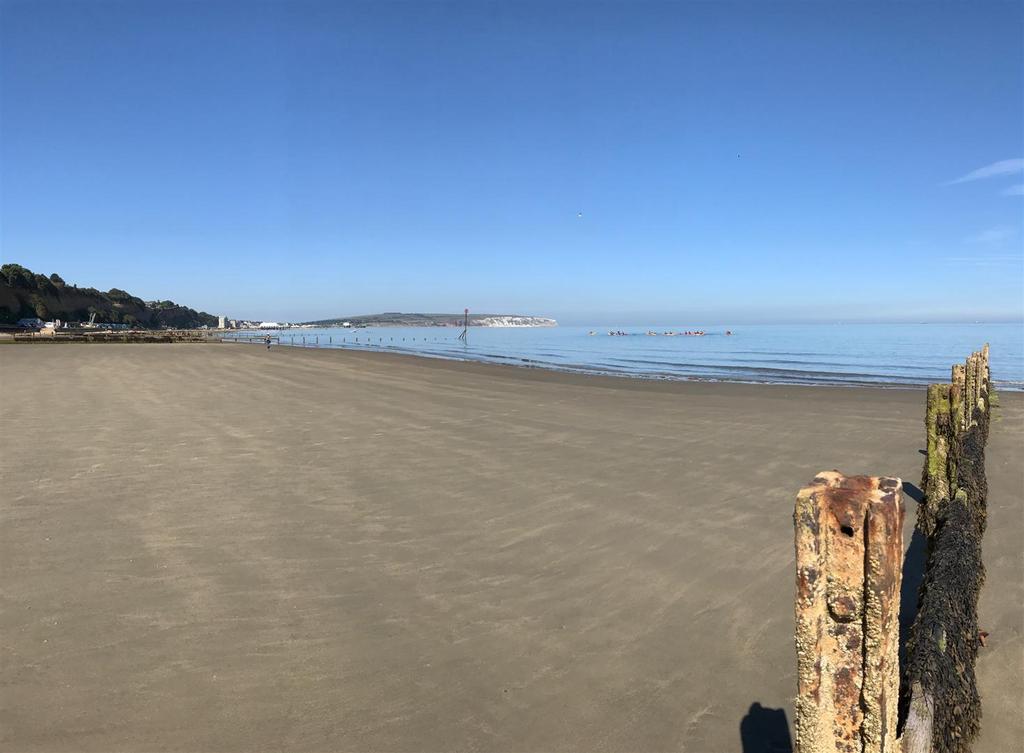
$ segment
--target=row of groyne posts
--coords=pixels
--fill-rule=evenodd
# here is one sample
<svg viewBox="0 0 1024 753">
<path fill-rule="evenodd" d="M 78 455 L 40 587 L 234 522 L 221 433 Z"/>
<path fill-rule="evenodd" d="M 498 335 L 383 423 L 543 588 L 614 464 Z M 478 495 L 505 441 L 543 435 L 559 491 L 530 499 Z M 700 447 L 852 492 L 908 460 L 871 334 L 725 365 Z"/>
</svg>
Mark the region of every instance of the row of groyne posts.
<svg viewBox="0 0 1024 753">
<path fill-rule="evenodd" d="M 980 544 L 986 524 L 987 491 L 984 458 L 990 418 L 989 345 L 952 368 L 951 383 L 929 385 L 926 406 L 927 447 L 915 535 L 924 545 L 924 570 L 912 624 L 901 646 L 900 605 L 902 579 L 920 577 L 903 571 L 903 486 L 900 478 L 841 475 L 838 471 L 821 472 L 797 497 L 794 516 L 796 555 L 796 639 L 798 679 L 795 719 L 796 753 L 967 753 L 979 728 L 981 710 L 975 677 L 975 659 L 985 636 L 978 627 L 977 606 L 984 575 Z"/>
<path fill-rule="evenodd" d="M 229 334 L 219 334 L 219 340 L 227 342 L 264 343 L 269 336 L 272 343 L 306 347 L 315 347 L 341 345 L 353 345 L 357 346 L 370 345 L 382 345 L 397 342 L 450 342 L 451 338 L 401 336 L 398 340 L 393 336 L 386 337 L 382 336 L 372 337 L 368 335 L 345 336 L 297 335 L 275 335 L 246 333 L 237 335 Z M 457 339 L 462 340 L 462 335 Z"/>
<path fill-rule="evenodd" d="M 396 342 L 395 336 L 382 336 L 372 337 L 368 335 L 342 336 L 259 334 L 254 333 L 234 334 L 213 330 L 136 330 L 114 331 L 84 330 L 65 330 L 43 335 L 36 333 L 13 333 L 9 338 L 18 343 L 58 343 L 63 342 L 122 343 L 227 342 L 263 343 L 269 335 L 272 343 L 308 347 L 315 347 L 339 345 L 383 345 Z M 451 342 L 453 338 L 401 336 L 399 342 Z M 460 335 L 459 340 L 465 339 Z"/>
</svg>

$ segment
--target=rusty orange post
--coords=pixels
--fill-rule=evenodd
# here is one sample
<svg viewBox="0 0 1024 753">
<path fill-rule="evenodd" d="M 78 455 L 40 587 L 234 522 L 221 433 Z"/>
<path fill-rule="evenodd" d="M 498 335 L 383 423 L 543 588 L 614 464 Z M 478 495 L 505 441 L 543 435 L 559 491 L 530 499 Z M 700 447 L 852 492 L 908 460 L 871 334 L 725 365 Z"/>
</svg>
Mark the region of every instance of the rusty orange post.
<svg viewBox="0 0 1024 753">
<path fill-rule="evenodd" d="M 903 548 L 902 535 L 904 512 L 901 497 L 902 484 L 899 478 L 857 476 L 847 477 L 835 470 L 818 474 L 809 486 L 799 491 L 794 515 L 796 551 L 796 645 L 798 657 L 798 690 L 795 721 L 797 753 L 898 753 L 896 734 L 899 687 L 899 614 Z"/>
</svg>

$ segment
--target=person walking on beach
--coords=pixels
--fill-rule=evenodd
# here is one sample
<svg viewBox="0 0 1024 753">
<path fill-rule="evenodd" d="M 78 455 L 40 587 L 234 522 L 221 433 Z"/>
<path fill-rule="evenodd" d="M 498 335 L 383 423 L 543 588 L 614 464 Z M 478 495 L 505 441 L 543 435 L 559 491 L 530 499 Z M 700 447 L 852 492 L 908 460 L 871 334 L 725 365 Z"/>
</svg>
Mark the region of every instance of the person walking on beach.
<svg viewBox="0 0 1024 753">
<path fill-rule="evenodd" d="M 270 335 L 265 336 L 265 341 L 267 349 L 269 350 L 271 349 L 271 345 L 272 339 Z"/>
</svg>

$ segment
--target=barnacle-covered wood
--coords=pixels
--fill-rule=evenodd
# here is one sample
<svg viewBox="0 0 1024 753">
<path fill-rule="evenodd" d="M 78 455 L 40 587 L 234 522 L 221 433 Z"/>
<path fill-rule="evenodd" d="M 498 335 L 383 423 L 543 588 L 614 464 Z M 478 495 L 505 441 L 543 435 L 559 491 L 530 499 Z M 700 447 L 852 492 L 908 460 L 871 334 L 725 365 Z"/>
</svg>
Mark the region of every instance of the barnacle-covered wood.
<svg viewBox="0 0 1024 753">
<path fill-rule="evenodd" d="M 939 505 L 945 504 L 949 497 L 948 456 L 950 439 L 952 435 L 951 385 L 933 384 L 928 387 L 926 403 L 926 456 L 923 474 L 922 489 L 926 497 L 936 501 L 936 505 L 922 505 L 918 511 L 918 528 L 928 537 L 934 532 Z"/>
<path fill-rule="evenodd" d="M 898 619 L 901 576 L 903 511 L 900 479 L 857 476 L 847 477 L 836 471 L 821 472 L 798 496 L 794 516 L 797 567 L 796 640 L 798 659 L 798 693 L 796 703 L 796 745 L 798 753 L 895 753 L 898 694 Z"/>
<path fill-rule="evenodd" d="M 975 680 L 975 663 L 978 647 L 977 603 L 984 580 L 981 546 L 987 515 L 987 485 L 984 462 L 989 423 L 990 372 L 987 346 L 952 369 L 951 385 L 932 385 L 929 390 L 926 417 L 928 444 L 922 487 L 926 495 L 918 511 L 918 529 L 927 537 L 927 556 L 916 616 L 907 647 L 907 668 L 903 683 L 905 719 L 902 741 L 904 753 L 968 753 L 980 726 L 981 704 Z M 943 402 L 943 395 L 948 393 L 948 404 Z"/>
</svg>

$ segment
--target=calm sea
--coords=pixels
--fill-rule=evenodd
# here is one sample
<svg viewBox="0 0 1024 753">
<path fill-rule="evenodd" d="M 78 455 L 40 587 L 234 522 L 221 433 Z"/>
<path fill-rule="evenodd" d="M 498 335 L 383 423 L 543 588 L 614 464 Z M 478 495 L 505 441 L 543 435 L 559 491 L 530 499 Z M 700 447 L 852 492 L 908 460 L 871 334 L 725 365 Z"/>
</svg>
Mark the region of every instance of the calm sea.
<svg viewBox="0 0 1024 753">
<path fill-rule="evenodd" d="M 292 329 L 273 333 L 285 345 L 395 351 L 439 358 L 469 360 L 580 372 L 664 379 L 687 379 L 776 383 L 908 386 L 948 380 L 951 366 L 988 341 L 992 376 L 997 387 L 1008 390 L 1024 390 L 1024 325 L 1001 324 L 903 324 L 763 325 L 704 327 L 705 336 L 649 336 L 646 332 L 681 331 L 676 326 L 623 327 L 624 336 L 608 336 L 608 327 L 502 328 L 470 328 L 467 343 L 458 341 L 459 328 Z"/>
</svg>

